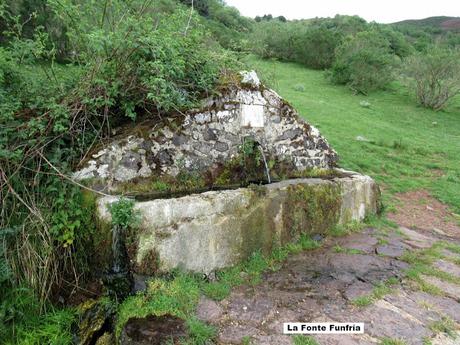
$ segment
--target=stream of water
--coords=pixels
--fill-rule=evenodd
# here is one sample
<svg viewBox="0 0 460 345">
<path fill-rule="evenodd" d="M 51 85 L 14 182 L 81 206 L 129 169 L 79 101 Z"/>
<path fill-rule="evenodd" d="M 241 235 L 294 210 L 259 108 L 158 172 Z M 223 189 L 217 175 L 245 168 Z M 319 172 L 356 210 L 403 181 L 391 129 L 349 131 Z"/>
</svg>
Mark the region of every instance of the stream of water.
<svg viewBox="0 0 460 345">
<path fill-rule="evenodd" d="M 267 162 L 266 157 L 264 153 L 263 149 L 261 145 L 258 145 L 259 151 L 260 151 L 264 162 L 266 175 L 267 175 L 267 179 L 269 184 L 271 183 L 270 171 Z"/>
</svg>

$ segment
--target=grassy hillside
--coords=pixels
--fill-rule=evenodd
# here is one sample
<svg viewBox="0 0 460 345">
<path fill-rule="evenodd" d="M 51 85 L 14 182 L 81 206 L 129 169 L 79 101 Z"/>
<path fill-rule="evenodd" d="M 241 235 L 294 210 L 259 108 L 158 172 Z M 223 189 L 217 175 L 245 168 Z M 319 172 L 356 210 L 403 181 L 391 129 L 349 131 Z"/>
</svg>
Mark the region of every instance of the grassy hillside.
<svg viewBox="0 0 460 345">
<path fill-rule="evenodd" d="M 442 201 L 448 203 L 456 213 L 460 212 L 460 97 L 445 112 L 436 112 L 415 106 L 414 100 L 397 84 L 392 85 L 390 90 L 373 93 L 369 96 L 357 96 L 352 94 L 349 89 L 332 85 L 325 79 L 322 72 L 307 69 L 297 64 L 274 62 L 250 57 L 246 63 L 257 70 L 268 83 L 297 108 L 303 117 L 318 128 L 338 152 L 341 157 L 340 165 L 345 168 L 362 172 L 373 176 L 383 187 L 387 196 L 393 193 L 416 189 L 427 189 Z M 370 103 L 369 109 L 359 104 L 364 100 Z"/>
<path fill-rule="evenodd" d="M 431 17 L 423 19 L 415 20 L 406 20 L 395 23 L 392 25 L 404 25 L 411 26 L 415 28 L 424 28 L 428 27 L 435 28 L 439 28 L 447 30 L 460 30 L 460 18 L 458 17 L 436 16 L 438 17 Z"/>
</svg>

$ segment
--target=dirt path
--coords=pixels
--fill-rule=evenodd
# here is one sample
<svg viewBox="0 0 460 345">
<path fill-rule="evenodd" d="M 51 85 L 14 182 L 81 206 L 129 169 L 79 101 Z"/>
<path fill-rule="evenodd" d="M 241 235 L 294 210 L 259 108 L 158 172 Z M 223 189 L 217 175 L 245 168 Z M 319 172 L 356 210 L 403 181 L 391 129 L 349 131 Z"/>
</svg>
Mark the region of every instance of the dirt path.
<svg viewBox="0 0 460 345">
<path fill-rule="evenodd" d="M 197 311 L 198 317 L 217 326 L 219 330 L 218 344 L 293 344 L 293 338 L 282 334 L 283 322 L 365 322 L 365 334 L 357 336 L 343 335 L 328 335 L 314 336 L 320 345 L 382 344 L 383 339 L 401 340 L 403 344 L 460 344 L 460 253 L 444 248 L 438 249 L 442 253 L 428 266 L 436 269 L 437 274 L 423 274 L 413 281 L 405 277 L 410 265 L 407 261 L 407 253 L 421 253 L 445 240 L 460 246 L 460 237 L 448 237 L 435 231 L 417 231 L 402 227 L 386 233 L 372 229 L 345 237 L 326 241 L 320 249 L 299 254 L 289 257 L 279 271 L 265 274 L 262 283 L 256 286 L 243 286 L 235 289 L 229 297 L 218 303 L 202 297 Z"/>
</svg>

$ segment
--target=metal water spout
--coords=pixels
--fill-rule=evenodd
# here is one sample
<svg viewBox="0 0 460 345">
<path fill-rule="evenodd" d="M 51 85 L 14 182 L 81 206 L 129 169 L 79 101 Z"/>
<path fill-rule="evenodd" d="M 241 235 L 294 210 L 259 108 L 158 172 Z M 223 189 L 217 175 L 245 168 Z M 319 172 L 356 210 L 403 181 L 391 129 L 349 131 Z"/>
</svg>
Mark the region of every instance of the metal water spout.
<svg viewBox="0 0 460 345">
<path fill-rule="evenodd" d="M 262 156 L 265 167 L 266 174 L 269 185 L 271 182 L 270 172 L 269 167 L 267 163 L 266 157 L 263 150 L 262 146 L 260 145 L 261 144 L 257 145 Z"/>
</svg>

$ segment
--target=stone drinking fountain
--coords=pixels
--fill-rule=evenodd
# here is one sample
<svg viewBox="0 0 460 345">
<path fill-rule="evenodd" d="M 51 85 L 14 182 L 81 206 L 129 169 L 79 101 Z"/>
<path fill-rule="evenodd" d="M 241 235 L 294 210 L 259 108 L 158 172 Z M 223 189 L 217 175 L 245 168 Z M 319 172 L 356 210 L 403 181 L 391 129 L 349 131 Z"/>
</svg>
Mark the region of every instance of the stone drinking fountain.
<svg viewBox="0 0 460 345">
<path fill-rule="evenodd" d="M 110 232 L 110 219 L 109 205 L 124 197 L 135 199 L 134 207 L 141 216 L 141 224 L 134 232 L 130 241 L 128 251 L 132 271 L 137 274 L 149 276 L 159 272 L 166 272 L 177 268 L 206 274 L 239 263 L 257 250 L 268 253 L 276 247 L 298 239 L 301 234 L 324 234 L 335 225 L 364 220 L 365 216 L 378 212 L 380 190 L 370 177 L 337 168 L 337 155 L 317 129 L 300 118 L 294 108 L 273 91 L 263 86 L 254 72 L 242 72 L 239 83 L 221 89 L 219 94 L 205 99 L 201 108 L 155 120 L 147 120 L 132 127 L 121 129 L 112 142 L 98 149 L 74 174 L 74 178 L 110 195 L 97 197 L 97 209 L 101 232 Z"/>
</svg>

